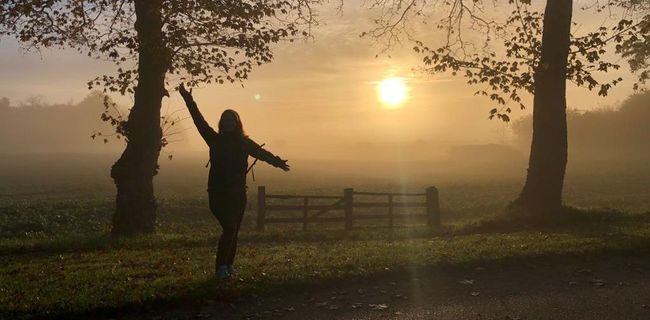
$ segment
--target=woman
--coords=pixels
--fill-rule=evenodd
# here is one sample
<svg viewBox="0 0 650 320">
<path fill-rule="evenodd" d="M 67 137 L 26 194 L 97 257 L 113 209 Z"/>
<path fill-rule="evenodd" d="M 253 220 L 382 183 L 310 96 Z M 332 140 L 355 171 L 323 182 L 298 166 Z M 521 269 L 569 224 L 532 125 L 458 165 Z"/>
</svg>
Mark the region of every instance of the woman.
<svg viewBox="0 0 650 320">
<path fill-rule="evenodd" d="M 233 110 L 227 109 L 222 114 L 218 126 L 219 132 L 215 132 L 203 118 L 191 94 L 181 84 L 179 91 L 185 101 L 195 125 L 209 147 L 210 161 L 210 169 L 208 183 L 209 204 L 212 212 L 219 222 L 223 230 L 218 245 L 216 259 L 216 276 L 223 279 L 229 277 L 233 272 L 233 263 L 236 251 L 238 233 L 246 205 L 246 179 L 249 155 L 266 162 L 285 171 L 289 171 L 287 160 L 283 160 L 264 149 L 245 135 L 239 115 Z"/>
</svg>

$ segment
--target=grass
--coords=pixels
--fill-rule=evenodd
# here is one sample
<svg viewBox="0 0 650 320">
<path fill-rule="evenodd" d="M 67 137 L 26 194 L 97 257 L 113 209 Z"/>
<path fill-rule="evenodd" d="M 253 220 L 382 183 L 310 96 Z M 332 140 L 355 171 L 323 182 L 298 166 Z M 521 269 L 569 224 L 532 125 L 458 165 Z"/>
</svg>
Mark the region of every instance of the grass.
<svg viewBox="0 0 650 320">
<path fill-rule="evenodd" d="M 216 299 L 225 301 L 267 292 L 278 292 L 290 288 L 309 287 L 356 277 L 368 277 L 420 267 L 510 263 L 539 258 L 619 252 L 646 252 L 650 246 L 650 219 L 648 203 L 647 174 L 641 179 L 607 179 L 607 185 L 596 181 L 575 179 L 570 181 L 566 199 L 573 204 L 620 208 L 634 213 L 574 210 L 557 220 L 541 225 L 532 226 L 520 221 L 485 219 L 495 216 L 518 191 L 521 184 L 510 182 L 440 185 L 444 228 L 432 230 L 422 227 L 399 228 L 390 234 L 385 228 L 362 226 L 348 233 L 341 230 L 343 226 L 312 226 L 304 233 L 299 226 L 270 228 L 262 233 L 253 231 L 254 194 L 249 194 L 252 206 L 244 221 L 237 260 L 238 274 L 234 281 L 224 283 L 213 280 L 214 249 L 219 231 L 215 220 L 208 210 L 203 185 L 160 196 L 156 234 L 128 239 L 114 239 L 107 236 L 113 205 L 112 188 L 105 193 L 71 183 L 68 190 L 57 185 L 36 188 L 30 184 L 20 187 L 7 182 L 0 189 L 0 319 L 43 318 L 87 318 L 91 315 L 112 315 L 116 312 L 158 305 L 184 304 Z M 315 189 L 310 182 L 272 189 L 272 193 L 309 193 L 340 194 L 340 185 L 327 189 Z M 401 190 L 395 185 L 348 185 L 366 191 Z M 411 190 L 420 190 L 428 184 L 421 184 Z"/>
<path fill-rule="evenodd" d="M 207 299 L 228 299 L 295 286 L 316 284 L 325 281 L 370 275 L 395 270 L 426 266 L 458 265 L 558 255 L 647 250 L 650 246 L 650 219 L 647 215 L 619 216 L 609 220 L 589 220 L 583 227 L 566 229 L 559 227 L 512 232 L 469 234 L 455 234 L 455 230 L 439 230 L 435 232 L 420 228 L 397 229 L 390 242 L 388 231 L 381 229 L 362 229 L 349 233 L 330 231 L 313 231 L 301 232 L 277 230 L 266 233 L 244 232 L 237 260 L 238 278 L 228 283 L 213 280 L 214 233 L 162 233 L 118 241 L 101 235 L 27 241 L 1 240 L 0 245 L 3 263 L 0 270 L 0 313 L 9 318 L 22 318 L 50 316 L 70 317 L 83 315 L 87 312 L 102 313 L 125 308 L 135 308 L 155 304 L 185 303 Z"/>
</svg>

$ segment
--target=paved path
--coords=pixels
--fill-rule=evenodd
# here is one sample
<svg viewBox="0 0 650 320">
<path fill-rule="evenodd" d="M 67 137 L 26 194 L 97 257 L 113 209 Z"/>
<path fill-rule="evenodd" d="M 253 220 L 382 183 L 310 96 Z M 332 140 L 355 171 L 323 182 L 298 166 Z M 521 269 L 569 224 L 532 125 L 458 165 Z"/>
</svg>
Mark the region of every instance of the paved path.
<svg viewBox="0 0 650 320">
<path fill-rule="evenodd" d="M 555 258 L 551 261 L 513 262 L 499 266 L 478 265 L 461 268 L 428 268 L 414 269 L 401 273 L 389 273 L 377 277 L 335 284 L 331 283 L 309 289 L 285 291 L 279 296 L 258 297 L 229 306 L 204 305 L 190 308 L 170 310 L 146 317 L 156 319 L 483 319 L 650 319 L 650 256 L 635 257 L 629 256 Z"/>
</svg>

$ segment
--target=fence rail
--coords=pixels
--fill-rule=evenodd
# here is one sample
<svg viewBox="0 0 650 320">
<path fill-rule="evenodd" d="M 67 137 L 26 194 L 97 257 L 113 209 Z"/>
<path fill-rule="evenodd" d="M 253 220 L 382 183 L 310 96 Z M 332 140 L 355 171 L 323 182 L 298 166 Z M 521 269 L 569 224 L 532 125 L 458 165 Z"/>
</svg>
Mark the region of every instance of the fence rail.
<svg viewBox="0 0 650 320">
<path fill-rule="evenodd" d="M 342 196 L 328 195 L 288 195 L 266 194 L 266 186 L 258 186 L 257 230 L 264 230 L 266 224 L 277 223 L 302 223 L 304 231 L 309 223 L 336 222 L 343 222 L 345 230 L 351 230 L 355 220 L 380 219 L 387 219 L 389 228 L 393 228 L 395 220 L 414 218 L 426 218 L 428 226 L 440 226 L 440 208 L 438 190 L 434 187 L 428 187 L 424 193 L 395 193 L 363 192 L 355 191 L 351 188 L 344 188 Z M 388 212 L 384 214 L 369 214 L 355 215 L 354 208 L 387 208 Z M 270 211 L 302 211 L 302 217 L 268 217 Z M 354 196 L 386 196 L 386 202 L 355 202 Z M 303 199 L 302 204 L 268 204 L 266 199 Z M 394 214 L 395 208 L 426 208 L 425 213 Z M 394 197 L 424 197 L 424 202 L 395 202 Z M 323 217 L 324 214 L 335 210 L 341 210 L 343 215 L 339 217 Z M 309 200 L 337 200 L 329 204 L 312 204 Z"/>
</svg>

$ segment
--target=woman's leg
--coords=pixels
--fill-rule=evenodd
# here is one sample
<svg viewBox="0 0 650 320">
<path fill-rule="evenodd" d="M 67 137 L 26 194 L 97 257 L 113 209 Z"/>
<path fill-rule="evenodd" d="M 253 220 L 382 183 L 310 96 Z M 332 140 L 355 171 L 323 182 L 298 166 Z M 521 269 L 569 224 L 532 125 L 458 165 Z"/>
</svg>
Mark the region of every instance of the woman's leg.
<svg viewBox="0 0 650 320">
<path fill-rule="evenodd" d="M 214 192 L 209 194 L 210 209 L 215 217 L 216 217 L 222 228 L 222 233 L 219 239 L 216 257 L 216 266 L 217 268 L 222 265 L 228 265 L 231 254 L 230 251 L 232 247 L 232 243 L 236 236 L 237 225 L 231 208 L 232 206 L 232 200 L 229 195 L 221 192 Z"/>
<path fill-rule="evenodd" d="M 233 264 L 237 249 L 237 242 L 238 234 L 246 207 L 247 197 L 245 189 L 242 192 L 233 197 L 233 209 L 234 224 L 235 228 L 234 233 L 232 240 L 228 258 L 228 264 L 232 266 Z"/>
</svg>

